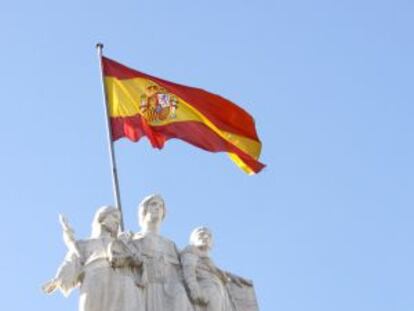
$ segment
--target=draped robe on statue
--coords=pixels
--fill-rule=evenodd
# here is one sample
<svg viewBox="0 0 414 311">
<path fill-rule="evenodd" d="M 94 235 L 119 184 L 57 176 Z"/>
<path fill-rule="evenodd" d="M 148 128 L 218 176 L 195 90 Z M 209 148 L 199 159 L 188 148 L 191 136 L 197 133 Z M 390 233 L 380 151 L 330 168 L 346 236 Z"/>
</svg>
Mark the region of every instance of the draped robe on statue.
<svg viewBox="0 0 414 311">
<path fill-rule="evenodd" d="M 208 304 L 205 306 L 195 304 L 195 311 L 235 311 L 225 286 L 224 282 L 220 277 L 220 272 L 216 267 L 211 258 L 206 255 L 201 253 L 195 246 L 187 246 L 181 254 L 181 258 L 182 262 L 185 281 L 190 290 L 194 290 L 199 292 L 208 300 Z"/>
<path fill-rule="evenodd" d="M 153 233 L 136 233 L 127 243 L 128 247 L 132 253 L 142 261 L 142 267 L 138 276 L 139 282 L 142 286 L 142 293 L 145 304 L 145 311 L 192 311 L 193 309 L 184 287 L 179 256 L 176 246 L 172 241 L 157 234 Z"/>
<path fill-rule="evenodd" d="M 83 240 L 76 241 L 79 255 L 69 252 L 59 269 L 56 278 L 61 280 L 61 287 L 66 295 L 75 287 L 80 286 L 80 290 L 79 311 L 144 311 L 143 302 L 139 289 L 135 284 L 130 272 L 128 268 L 118 269 L 113 269 L 108 260 L 108 245 L 115 239 L 106 237 Z"/>
</svg>

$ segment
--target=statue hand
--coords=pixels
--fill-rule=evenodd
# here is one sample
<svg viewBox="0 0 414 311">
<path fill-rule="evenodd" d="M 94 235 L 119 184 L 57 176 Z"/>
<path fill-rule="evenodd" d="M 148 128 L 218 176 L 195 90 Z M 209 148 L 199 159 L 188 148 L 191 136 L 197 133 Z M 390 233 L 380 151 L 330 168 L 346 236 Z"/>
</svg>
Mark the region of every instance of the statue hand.
<svg viewBox="0 0 414 311">
<path fill-rule="evenodd" d="M 59 282 L 55 279 L 51 279 L 53 280 L 49 280 L 49 281 L 42 285 L 42 291 L 47 294 L 51 294 L 52 293 L 58 288 L 59 284 Z"/>
<path fill-rule="evenodd" d="M 116 254 L 113 253 L 108 256 L 108 259 L 110 263 L 113 268 L 119 268 L 127 266 L 138 268 L 142 266 L 142 262 L 138 257 L 124 254 Z"/>
<path fill-rule="evenodd" d="M 209 302 L 208 298 L 203 295 L 202 295 L 198 297 L 198 302 L 199 304 L 204 306 L 208 304 Z"/>
<path fill-rule="evenodd" d="M 202 294 L 198 288 L 196 289 L 194 289 L 190 290 L 190 297 L 192 301 L 196 304 L 203 305 L 207 305 L 209 301 L 208 300 L 206 296 Z"/>
<path fill-rule="evenodd" d="M 251 287 L 253 287 L 253 282 L 251 280 L 243 278 L 241 278 L 241 282 L 245 285 Z"/>
<path fill-rule="evenodd" d="M 224 284 L 225 284 L 232 281 L 231 275 L 228 273 L 217 268 L 216 271 L 218 276 Z"/>
<path fill-rule="evenodd" d="M 124 242 L 126 243 L 127 242 L 131 240 L 133 236 L 134 235 L 132 231 L 123 231 L 125 232 L 120 232 L 118 236 L 118 240 L 119 239 Z"/>
<path fill-rule="evenodd" d="M 207 298 L 203 295 L 199 296 L 194 298 L 196 299 L 193 299 L 194 303 L 195 303 L 202 306 L 206 306 L 209 302 Z"/>
<path fill-rule="evenodd" d="M 130 251 L 126 245 L 121 239 L 118 239 L 113 241 L 109 244 L 107 249 L 108 259 L 111 264 L 113 268 L 117 268 L 125 266 L 136 266 L 133 256 Z"/>
<path fill-rule="evenodd" d="M 232 278 L 232 281 L 237 285 L 240 287 L 247 286 L 251 287 L 253 286 L 253 282 L 250 280 L 240 277 L 234 277 L 236 278 Z"/>
<path fill-rule="evenodd" d="M 112 268 L 119 268 L 125 266 L 127 262 L 127 258 L 125 258 L 124 256 L 114 255 L 113 255 L 108 258 L 108 259 L 111 264 Z"/>
<path fill-rule="evenodd" d="M 70 251 L 77 255 L 80 258 L 80 254 L 78 249 L 76 245 L 75 233 L 71 226 L 70 226 L 69 222 L 67 218 L 61 214 L 59 214 L 59 221 L 62 228 L 64 242 L 68 249 Z"/>
<path fill-rule="evenodd" d="M 142 266 L 143 262 L 141 258 L 135 255 L 133 255 L 130 259 L 130 263 L 132 266 L 137 268 Z"/>
</svg>

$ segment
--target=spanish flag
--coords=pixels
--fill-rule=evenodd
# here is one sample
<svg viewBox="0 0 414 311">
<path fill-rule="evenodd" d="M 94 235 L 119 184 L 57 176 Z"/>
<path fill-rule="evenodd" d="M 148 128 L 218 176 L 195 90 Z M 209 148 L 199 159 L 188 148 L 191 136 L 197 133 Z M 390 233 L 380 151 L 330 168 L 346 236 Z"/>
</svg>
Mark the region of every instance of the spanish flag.
<svg viewBox="0 0 414 311">
<path fill-rule="evenodd" d="M 261 143 L 257 135 L 253 118 L 244 110 L 227 99 L 201 89 L 182 85 L 171 82 L 134 70 L 106 57 L 102 57 L 102 61 L 104 80 L 113 141 L 124 137 L 136 142 L 144 135 L 148 138 L 154 148 L 162 149 L 168 139 L 177 138 L 210 152 L 227 152 L 232 160 L 244 171 L 249 174 L 257 173 L 265 166 L 258 161 L 261 149 Z"/>
</svg>

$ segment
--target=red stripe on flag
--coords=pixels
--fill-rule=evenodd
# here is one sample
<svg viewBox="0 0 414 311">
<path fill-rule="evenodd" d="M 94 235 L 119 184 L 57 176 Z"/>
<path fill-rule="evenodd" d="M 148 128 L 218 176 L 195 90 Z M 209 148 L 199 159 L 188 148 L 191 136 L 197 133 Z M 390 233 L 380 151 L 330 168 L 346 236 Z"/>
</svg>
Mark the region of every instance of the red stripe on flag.
<svg viewBox="0 0 414 311">
<path fill-rule="evenodd" d="M 138 141 L 142 136 L 147 136 L 154 148 L 162 149 L 165 143 L 168 139 L 177 138 L 187 142 L 202 149 L 212 152 L 228 152 L 236 154 L 256 173 L 260 172 L 265 166 L 265 165 L 256 160 L 229 142 L 219 136 L 202 123 L 193 121 L 179 122 L 175 122 L 161 126 L 150 126 L 142 116 L 138 115 L 133 117 L 121 117 L 111 118 L 113 140 L 116 140 L 125 137 L 133 141 Z"/>
<path fill-rule="evenodd" d="M 249 138 L 260 142 L 255 128 L 255 124 L 253 119 L 245 110 L 226 99 L 218 95 L 206 91 L 202 89 L 178 84 L 165 80 L 134 70 L 103 56 L 103 68 L 105 76 L 113 77 L 119 79 L 145 78 L 153 81 L 166 89 L 170 92 L 178 96 L 194 107 L 212 122 L 219 128 L 225 131 Z"/>
</svg>

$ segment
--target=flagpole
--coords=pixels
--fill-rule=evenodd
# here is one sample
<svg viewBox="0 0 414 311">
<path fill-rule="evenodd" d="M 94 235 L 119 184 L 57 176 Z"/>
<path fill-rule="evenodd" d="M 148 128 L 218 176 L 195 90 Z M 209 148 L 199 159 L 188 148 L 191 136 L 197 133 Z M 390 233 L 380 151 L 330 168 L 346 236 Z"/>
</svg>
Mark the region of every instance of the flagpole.
<svg viewBox="0 0 414 311">
<path fill-rule="evenodd" d="M 114 150 L 114 145 L 112 137 L 111 125 L 107 95 L 106 89 L 104 81 L 104 76 L 102 60 L 102 56 L 103 44 L 98 42 L 96 46 L 98 56 L 101 75 L 101 79 L 103 99 L 105 108 L 105 112 L 107 129 L 107 137 L 111 168 L 112 175 L 113 191 L 115 199 L 115 203 L 116 207 L 120 212 L 120 227 L 121 231 L 124 231 L 124 226 L 123 215 L 120 197 L 119 184 L 116 163 L 115 155 Z"/>
</svg>

